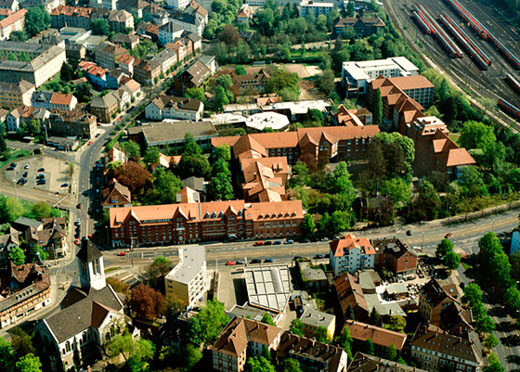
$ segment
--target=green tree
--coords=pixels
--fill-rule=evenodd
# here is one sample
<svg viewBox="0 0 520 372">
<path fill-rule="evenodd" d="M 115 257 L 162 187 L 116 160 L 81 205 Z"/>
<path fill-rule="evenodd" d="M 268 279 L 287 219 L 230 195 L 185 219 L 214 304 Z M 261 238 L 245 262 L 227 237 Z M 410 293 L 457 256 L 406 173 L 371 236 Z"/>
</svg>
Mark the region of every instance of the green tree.
<svg viewBox="0 0 520 372">
<path fill-rule="evenodd" d="M 143 158 L 144 162 L 151 165 L 156 164 L 158 163 L 160 158 L 160 154 L 158 149 L 154 147 L 149 147 L 146 151 Z"/>
<path fill-rule="evenodd" d="M 385 325 L 387 328 L 397 332 L 403 332 L 406 326 L 406 320 L 403 316 L 399 315 L 393 315 L 391 316 L 390 317 L 389 322 Z"/>
<path fill-rule="evenodd" d="M 314 337 L 318 342 L 327 343 L 330 341 L 327 332 L 327 328 L 326 328 L 322 326 L 318 326 L 314 332 Z"/>
<path fill-rule="evenodd" d="M 394 178 L 387 180 L 382 184 L 381 189 L 381 194 L 389 196 L 393 200 L 394 204 L 401 203 L 408 204 L 411 198 L 411 194 L 410 185 L 400 178 Z"/>
<path fill-rule="evenodd" d="M 187 88 L 184 94 L 186 97 L 194 99 L 197 99 L 201 101 L 205 101 L 205 97 L 204 90 L 202 87 L 191 87 L 193 88 Z"/>
<path fill-rule="evenodd" d="M 220 200 L 230 200 L 234 199 L 234 193 L 230 178 L 226 173 L 221 172 L 212 177 L 208 186 L 208 193 L 211 195 L 213 199 Z"/>
<path fill-rule="evenodd" d="M 442 206 L 442 204 L 439 196 L 432 184 L 430 182 L 423 180 L 418 187 L 418 195 L 414 201 L 413 201 L 411 210 L 413 216 L 415 220 L 432 220 L 437 218 L 439 212 Z"/>
<path fill-rule="evenodd" d="M 452 252 L 454 247 L 453 244 L 449 239 L 446 238 L 441 240 L 441 241 L 438 245 L 436 251 L 436 257 L 440 259 L 442 259 L 448 252 Z"/>
<path fill-rule="evenodd" d="M 222 86 L 218 85 L 215 89 L 215 94 L 214 98 L 213 103 L 215 110 L 220 112 L 222 111 L 224 106 L 229 104 L 230 102 L 228 91 L 224 88 Z"/>
<path fill-rule="evenodd" d="M 455 253 L 454 251 L 450 251 L 444 256 L 443 260 L 443 264 L 450 270 L 455 270 L 459 267 L 461 258 L 460 254 Z"/>
<path fill-rule="evenodd" d="M 396 348 L 394 344 L 393 343 L 387 347 L 385 353 L 385 358 L 392 361 L 396 360 L 398 353 Z"/>
<path fill-rule="evenodd" d="M 375 354 L 374 344 L 370 338 L 369 338 L 365 341 L 364 345 L 363 350 L 366 354 L 373 355 Z"/>
<path fill-rule="evenodd" d="M 14 327 L 10 332 L 11 340 L 11 344 L 15 357 L 18 359 L 23 356 L 29 354 L 35 354 L 36 350 L 34 346 L 32 341 L 32 337 L 21 328 L 19 327 Z"/>
<path fill-rule="evenodd" d="M 69 63 L 66 62 L 64 63 L 63 64 L 60 72 L 60 76 L 61 80 L 66 82 L 70 81 L 74 79 L 74 68 Z"/>
<path fill-rule="evenodd" d="M 471 197 L 474 197 L 480 195 L 484 186 L 483 175 L 476 166 L 467 166 L 463 168 L 462 173 L 458 181 L 463 193 Z"/>
<path fill-rule="evenodd" d="M 370 323 L 376 326 L 381 326 L 382 324 L 382 320 L 380 315 L 375 308 L 376 307 L 373 307 L 370 313 Z"/>
<path fill-rule="evenodd" d="M 13 350 L 11 345 L 5 338 L 1 337 L 0 340 L 0 364 L 4 369 L 6 371 L 12 371 L 14 368 L 15 362 L 15 358 Z"/>
<path fill-rule="evenodd" d="M 478 284 L 474 283 L 469 283 L 469 284 L 465 286 L 463 290 L 464 294 L 462 298 L 461 297 L 462 302 L 466 304 L 467 303 L 471 306 L 475 305 L 474 304 L 482 302 L 482 292 Z"/>
<path fill-rule="evenodd" d="M 277 68 L 271 75 L 266 85 L 266 91 L 269 93 L 278 93 L 280 96 L 280 92 L 285 89 L 291 89 L 297 91 L 299 94 L 299 78 L 297 74 L 289 72 L 282 68 Z"/>
<path fill-rule="evenodd" d="M 8 220 L 8 221 L 12 222 L 23 215 L 25 212 L 25 208 L 23 204 L 17 198 L 11 197 L 7 197 L 4 202 L 4 213 L 5 213 Z"/>
<path fill-rule="evenodd" d="M 231 160 L 231 149 L 229 145 L 219 145 L 213 149 L 212 156 L 211 154 L 212 157 L 215 161 L 222 160 L 229 163 Z"/>
<path fill-rule="evenodd" d="M 21 248 L 19 247 L 13 247 L 9 253 L 9 257 L 12 262 L 16 265 L 21 265 L 25 263 L 26 259 L 25 254 Z"/>
<path fill-rule="evenodd" d="M 488 365 L 483 370 L 483 372 L 504 372 L 504 368 L 501 364 L 498 358 L 495 353 L 492 353 L 488 358 Z"/>
<path fill-rule="evenodd" d="M 289 331 L 296 335 L 300 336 L 304 336 L 304 325 L 300 319 L 298 318 L 296 318 L 291 321 L 291 325 Z"/>
<path fill-rule="evenodd" d="M 302 223 L 302 227 L 301 225 L 302 230 L 305 235 L 314 233 L 316 227 L 313 216 L 309 213 L 307 213 L 304 217 Z"/>
<path fill-rule="evenodd" d="M 202 149 L 197 143 L 192 133 L 186 133 L 184 140 L 184 151 L 183 155 L 193 155 L 202 154 Z"/>
<path fill-rule="evenodd" d="M 337 337 L 336 342 L 340 347 L 344 349 L 347 355 L 348 360 L 352 360 L 352 346 L 353 340 L 350 334 L 350 331 L 348 327 L 344 327 L 339 336 Z"/>
<path fill-rule="evenodd" d="M 50 26 L 50 15 L 46 11 L 44 5 L 40 5 L 33 7 L 29 8 L 25 16 L 24 25 L 25 31 L 30 38 L 45 30 Z"/>
<path fill-rule="evenodd" d="M 181 355 L 182 357 L 182 362 L 181 371 L 186 372 L 191 371 L 199 362 L 202 359 L 203 355 L 199 348 L 189 344 L 184 348 L 183 347 Z"/>
<path fill-rule="evenodd" d="M 346 319 L 355 320 L 355 314 L 354 310 L 350 304 L 349 304 L 347 308 L 346 315 Z"/>
<path fill-rule="evenodd" d="M 176 176 L 170 171 L 160 167 L 158 167 L 153 174 L 155 178 L 153 183 L 155 191 L 159 193 L 160 197 L 157 204 L 163 203 L 161 204 L 176 203 L 176 194 L 184 187 L 180 178 Z"/>
<path fill-rule="evenodd" d="M 129 159 L 135 160 L 139 159 L 139 158 L 141 154 L 141 150 L 139 144 L 131 140 L 130 140 L 126 142 L 122 142 L 120 145 L 121 149 Z"/>
<path fill-rule="evenodd" d="M 412 139 L 401 134 L 397 132 L 388 133 L 386 132 L 380 132 L 374 136 L 374 141 L 380 143 L 387 145 L 390 144 L 398 144 L 403 152 L 405 161 L 411 164 L 414 160 L 415 156 L 415 145 Z"/>
<path fill-rule="evenodd" d="M 220 302 L 216 300 L 209 300 L 207 303 L 196 316 L 190 319 L 190 326 L 189 335 L 190 342 L 196 346 L 200 345 L 202 343 L 209 345 L 213 343 L 217 338 L 220 332 L 229 320 L 225 313 L 224 305 Z"/>
<path fill-rule="evenodd" d="M 470 120 L 465 122 L 463 126 L 459 140 L 460 144 L 464 147 L 468 149 L 475 149 L 473 148 L 485 149 L 487 145 L 496 142 L 496 138 L 492 127 L 480 122 Z"/>
<path fill-rule="evenodd" d="M 483 334 L 484 333 L 490 333 L 495 330 L 495 325 L 493 321 L 490 316 L 486 315 L 479 318 L 476 323 L 476 329 L 479 333 Z"/>
<path fill-rule="evenodd" d="M 9 36 L 11 41 L 18 41 L 23 42 L 27 41 L 28 37 L 24 30 L 20 31 L 15 31 L 11 32 L 10 36 Z"/>
<path fill-rule="evenodd" d="M 226 90 L 232 89 L 233 83 L 231 76 L 228 74 L 222 74 L 224 75 L 220 75 L 216 80 L 216 85 L 219 86 L 220 86 Z"/>
<path fill-rule="evenodd" d="M 302 372 L 302 371 L 300 367 L 300 363 L 296 359 L 292 358 L 284 358 L 282 362 L 281 363 L 282 372 Z"/>
<path fill-rule="evenodd" d="M 122 355 L 126 362 L 131 359 L 139 361 L 153 358 L 155 351 L 155 345 L 150 341 L 143 338 L 139 339 L 135 339 L 127 331 L 124 335 L 116 334 L 112 339 L 107 346 L 107 354 L 111 357 Z"/>
<path fill-rule="evenodd" d="M 335 84 L 334 80 L 335 80 L 334 72 L 330 69 L 324 71 L 318 76 L 317 81 L 317 86 L 319 90 L 327 96 L 331 95 L 335 90 Z"/>
<path fill-rule="evenodd" d="M 494 335 L 492 334 L 490 334 L 485 338 L 484 343 L 484 344 L 487 349 L 492 349 L 498 345 L 498 341 Z"/>
<path fill-rule="evenodd" d="M 99 18 L 97 19 L 96 19 L 91 22 L 91 26 L 92 30 L 95 35 L 103 35 L 107 36 L 110 35 L 110 28 L 109 24 L 107 20 L 103 18 Z"/>
<path fill-rule="evenodd" d="M 92 86 L 90 83 L 86 82 L 85 83 L 81 83 L 76 86 L 76 90 L 75 95 L 80 103 L 88 103 L 91 101 L 92 97 Z"/>
<path fill-rule="evenodd" d="M 241 65 L 237 65 L 235 68 L 235 74 L 240 75 L 246 75 L 247 73 L 246 69 L 242 66 Z"/>
<path fill-rule="evenodd" d="M 258 356 L 260 357 L 249 357 L 247 360 L 246 367 L 246 371 L 249 372 L 275 372 L 275 369 L 271 362 L 263 356 Z"/>
<path fill-rule="evenodd" d="M 265 312 L 262 317 L 261 322 L 274 326 L 276 326 L 276 325 L 269 313 Z"/>
<path fill-rule="evenodd" d="M 176 168 L 179 175 L 182 179 L 192 176 L 200 177 L 205 178 L 209 178 L 211 174 L 211 166 L 208 160 L 204 155 L 200 154 L 184 154 Z"/>
<path fill-rule="evenodd" d="M 380 89 L 377 89 L 377 90 L 373 99 L 372 108 L 373 120 L 374 124 L 378 125 L 382 125 L 383 115 L 383 104 L 382 97 Z"/>
<path fill-rule="evenodd" d="M 3 132 L 1 132 L 0 135 L 0 152 L 3 152 L 7 151 L 7 145 L 5 140 L 5 136 Z"/>
<path fill-rule="evenodd" d="M 47 218 L 51 217 L 52 213 L 52 209 L 51 206 L 46 203 L 42 201 L 37 203 L 36 203 L 31 206 L 31 211 L 35 218 L 40 219 Z"/>
<path fill-rule="evenodd" d="M 31 353 L 21 357 L 16 363 L 16 368 L 17 372 L 41 372 L 42 370 L 42 365 L 39 358 L 33 354 Z"/>
</svg>

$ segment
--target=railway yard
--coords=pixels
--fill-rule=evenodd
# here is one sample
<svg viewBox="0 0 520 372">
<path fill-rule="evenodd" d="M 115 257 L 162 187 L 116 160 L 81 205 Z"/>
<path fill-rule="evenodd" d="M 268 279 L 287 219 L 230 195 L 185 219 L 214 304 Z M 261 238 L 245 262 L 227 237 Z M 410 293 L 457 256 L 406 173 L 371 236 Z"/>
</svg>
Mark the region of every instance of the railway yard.
<svg viewBox="0 0 520 372">
<path fill-rule="evenodd" d="M 495 114 L 518 130 L 520 126 L 512 117 L 520 121 L 520 110 L 515 112 L 515 107 L 520 108 L 520 54 L 520 31 L 507 21 L 506 16 L 488 3 L 478 0 L 440 0 L 436 1 L 420 0 L 392 0 L 385 3 L 392 17 L 406 37 L 414 43 L 415 48 L 443 70 L 462 88 L 472 95 L 486 100 L 488 109 L 494 101 Z"/>
</svg>

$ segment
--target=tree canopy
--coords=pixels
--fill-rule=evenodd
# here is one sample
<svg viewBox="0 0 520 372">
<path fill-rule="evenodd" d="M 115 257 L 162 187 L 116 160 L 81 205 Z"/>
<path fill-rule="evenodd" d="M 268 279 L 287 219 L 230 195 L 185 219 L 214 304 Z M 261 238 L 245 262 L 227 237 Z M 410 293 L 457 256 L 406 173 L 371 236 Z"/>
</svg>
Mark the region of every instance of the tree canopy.
<svg viewBox="0 0 520 372">
<path fill-rule="evenodd" d="M 39 5 L 34 7 L 28 8 L 25 17 L 24 23 L 24 27 L 25 31 L 29 37 L 32 37 L 47 29 L 50 25 L 50 15 L 46 11 L 44 5 Z"/>
<path fill-rule="evenodd" d="M 190 342 L 197 346 L 203 343 L 207 345 L 212 344 L 217 338 L 220 332 L 229 320 L 225 313 L 224 305 L 220 302 L 216 300 L 209 300 L 206 304 L 196 316 L 190 319 L 190 329 L 189 334 Z"/>
</svg>

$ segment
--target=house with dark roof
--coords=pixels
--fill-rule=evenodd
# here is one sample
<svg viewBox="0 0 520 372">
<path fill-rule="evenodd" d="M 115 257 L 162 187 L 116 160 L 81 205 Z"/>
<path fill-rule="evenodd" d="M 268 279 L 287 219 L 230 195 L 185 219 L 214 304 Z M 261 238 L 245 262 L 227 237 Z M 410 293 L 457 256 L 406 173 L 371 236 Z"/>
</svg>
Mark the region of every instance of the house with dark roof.
<svg viewBox="0 0 520 372">
<path fill-rule="evenodd" d="M 458 292 L 455 284 L 444 284 L 437 279 L 432 279 L 422 287 L 419 293 L 419 313 L 423 319 L 438 327 L 441 323 L 441 313 L 453 303 L 455 302 L 459 303 L 458 296 Z"/>
<path fill-rule="evenodd" d="M 341 36 L 352 32 L 354 32 L 357 38 L 361 38 L 373 35 L 379 31 L 384 29 L 385 23 L 377 16 L 368 18 L 358 17 L 352 17 L 338 18 L 334 26 L 333 33 L 335 37 Z"/>
<path fill-rule="evenodd" d="M 429 371 L 440 371 L 444 370 L 477 372 L 482 371 L 484 364 L 484 351 L 477 333 L 470 331 L 460 335 L 451 335 L 436 327 L 430 324 L 423 324 L 418 327 L 411 341 L 410 353 L 412 358 L 416 361 L 418 367 L 424 368 Z"/>
<path fill-rule="evenodd" d="M 101 356 L 102 348 L 114 335 L 120 333 L 126 322 L 123 302 L 110 285 L 105 282 L 103 258 L 98 248 L 89 240 L 85 239 L 77 255 L 82 288 L 71 287 L 61 302 L 59 311 L 45 318 L 39 322 L 37 329 L 50 360 L 53 370 L 57 370 L 63 365 L 66 370 L 74 367 L 79 368 L 90 364 Z"/>
<path fill-rule="evenodd" d="M 145 117 L 148 119 L 162 121 L 160 120 L 168 119 L 187 120 L 198 121 L 203 117 L 204 105 L 201 100 L 184 97 L 169 96 L 163 93 L 159 95 L 148 104 L 145 109 Z"/>
<path fill-rule="evenodd" d="M 90 104 L 90 110 L 92 114 L 96 116 L 102 122 L 108 123 L 112 122 L 117 114 L 119 107 L 118 101 L 115 96 L 113 92 L 110 92 L 101 97 L 94 95 Z"/>
<path fill-rule="evenodd" d="M 213 56 L 207 56 L 203 55 L 184 72 L 177 76 L 174 83 L 174 88 L 176 92 L 183 93 L 186 89 L 195 87 L 199 87 L 203 85 L 210 76 L 214 74 L 216 70 L 215 59 Z"/>
<path fill-rule="evenodd" d="M 17 266 L 12 262 L 0 271 L 0 329 L 14 324 L 25 318 L 28 315 L 43 308 L 51 303 L 50 283 L 50 277 L 47 269 L 35 263 L 31 263 Z"/>
<path fill-rule="evenodd" d="M 125 186 L 119 183 L 117 179 L 113 178 L 110 183 L 108 187 L 103 190 L 103 208 L 123 207 L 127 207 L 132 205 L 131 198 L 131 193 L 129 189 Z"/>
<path fill-rule="evenodd" d="M 361 320 L 368 320 L 369 308 L 360 284 L 356 278 L 348 273 L 337 278 L 335 282 L 335 289 L 338 301 L 343 315 L 348 316 L 349 306 L 353 311 L 356 319 Z"/>
<path fill-rule="evenodd" d="M 376 252 L 375 259 L 375 268 L 380 269 L 384 268 L 391 271 L 396 275 L 409 276 L 414 276 L 418 261 L 418 256 L 416 252 L 398 239 L 394 237 L 395 238 L 385 238 L 372 240 L 372 244 Z"/>
<path fill-rule="evenodd" d="M 348 372 L 372 372 L 376 371 L 395 372 L 427 372 L 427 370 L 418 368 L 413 366 L 410 366 L 393 361 L 385 359 L 380 357 L 367 354 L 361 352 L 357 352 L 349 363 Z"/>
<path fill-rule="evenodd" d="M 18 231 L 11 227 L 10 226 L 6 233 L 0 236 L 0 258 L 2 262 L 7 263 L 9 257 L 9 253 L 13 248 L 18 247 L 20 243 Z"/>
</svg>

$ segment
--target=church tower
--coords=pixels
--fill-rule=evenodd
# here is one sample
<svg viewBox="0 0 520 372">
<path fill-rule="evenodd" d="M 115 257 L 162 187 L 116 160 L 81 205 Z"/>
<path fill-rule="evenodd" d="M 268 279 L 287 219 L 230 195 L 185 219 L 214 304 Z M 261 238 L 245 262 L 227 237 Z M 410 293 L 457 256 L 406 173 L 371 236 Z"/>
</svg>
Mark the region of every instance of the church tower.
<svg viewBox="0 0 520 372">
<path fill-rule="evenodd" d="M 103 258 L 99 249 L 94 245 L 90 239 L 84 239 L 82 242 L 82 247 L 76 256 L 79 262 L 79 268 L 80 280 L 82 289 L 91 289 L 100 290 L 106 286 Z"/>
</svg>

